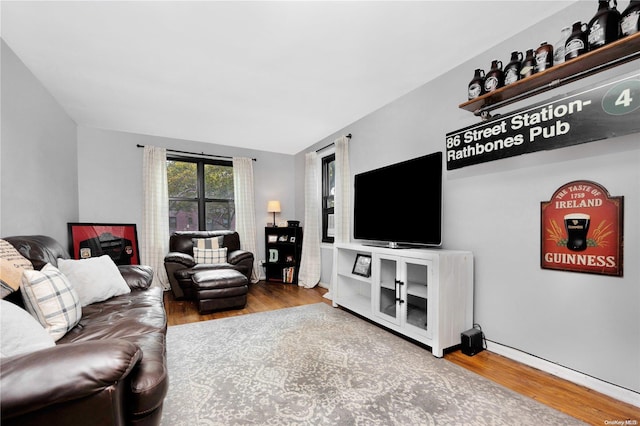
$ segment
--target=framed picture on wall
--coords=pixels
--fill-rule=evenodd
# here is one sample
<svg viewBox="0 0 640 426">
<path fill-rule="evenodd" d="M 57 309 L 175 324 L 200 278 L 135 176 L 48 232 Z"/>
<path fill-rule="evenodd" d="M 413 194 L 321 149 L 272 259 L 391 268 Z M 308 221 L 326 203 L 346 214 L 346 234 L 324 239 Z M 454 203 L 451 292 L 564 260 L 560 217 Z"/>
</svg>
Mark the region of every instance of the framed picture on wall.
<svg viewBox="0 0 640 426">
<path fill-rule="evenodd" d="M 352 273 L 358 275 L 365 277 L 370 277 L 371 273 L 371 256 L 362 254 L 357 254 Z"/>
<path fill-rule="evenodd" d="M 89 223 L 68 223 L 69 249 L 72 258 L 79 259 L 109 255 L 117 265 L 135 265 L 140 264 L 136 224 L 128 224 Z"/>
</svg>

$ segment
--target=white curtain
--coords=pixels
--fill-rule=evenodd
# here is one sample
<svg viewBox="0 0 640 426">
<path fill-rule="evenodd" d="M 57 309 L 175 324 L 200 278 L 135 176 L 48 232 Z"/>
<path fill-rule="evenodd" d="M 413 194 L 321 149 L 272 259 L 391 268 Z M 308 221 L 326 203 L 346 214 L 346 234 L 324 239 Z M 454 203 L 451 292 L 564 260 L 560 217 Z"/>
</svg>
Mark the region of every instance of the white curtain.
<svg viewBox="0 0 640 426">
<path fill-rule="evenodd" d="M 336 192 L 334 200 L 335 226 L 335 235 L 334 242 L 349 242 L 351 233 L 351 183 L 349 161 L 349 138 L 343 136 L 335 141 L 336 152 L 335 153 L 335 180 Z"/>
<path fill-rule="evenodd" d="M 142 264 L 151 266 L 154 271 L 153 285 L 161 285 L 167 291 L 170 287 L 164 264 L 164 258 L 168 251 L 169 235 L 168 200 L 168 191 L 166 165 L 166 149 L 152 146 L 145 146 L 143 157 L 143 212 L 140 250 Z"/>
<path fill-rule="evenodd" d="M 335 184 L 334 207 L 334 222 L 335 228 L 334 243 L 349 242 L 351 233 L 351 183 L 349 161 L 349 138 L 343 136 L 334 141 L 335 147 Z M 334 289 L 334 277 L 332 272 L 329 292 L 324 295 L 327 299 L 333 299 Z"/>
<path fill-rule="evenodd" d="M 305 159 L 305 201 L 304 224 L 305 230 L 302 247 L 302 251 L 298 281 L 299 287 L 311 288 L 315 287 L 320 280 L 321 272 L 320 231 L 320 197 L 318 190 L 320 178 L 318 174 L 318 157 L 316 152 L 311 152 L 306 154 Z"/>
<path fill-rule="evenodd" d="M 255 215 L 254 181 L 253 170 L 253 160 L 249 158 L 237 158 L 233 157 L 233 164 L 234 189 L 235 205 L 236 232 L 238 232 L 242 248 L 254 254 L 254 262 L 251 279 L 251 282 L 256 283 L 259 279 L 259 273 L 257 257 L 257 233 Z"/>
</svg>

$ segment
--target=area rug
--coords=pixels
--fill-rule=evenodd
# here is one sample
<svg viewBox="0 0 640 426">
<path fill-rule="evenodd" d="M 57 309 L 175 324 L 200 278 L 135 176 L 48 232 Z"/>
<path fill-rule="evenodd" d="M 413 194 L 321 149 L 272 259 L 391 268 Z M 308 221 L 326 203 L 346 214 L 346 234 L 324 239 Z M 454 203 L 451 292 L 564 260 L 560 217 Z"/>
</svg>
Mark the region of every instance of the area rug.
<svg viewBox="0 0 640 426">
<path fill-rule="evenodd" d="M 582 424 L 577 420 L 492 382 L 444 359 L 435 358 L 428 350 L 344 311 L 321 303 L 311 305 L 169 327 L 167 335 L 167 351 L 170 387 L 163 409 L 162 426 L 223 425 L 541 425 L 547 424 L 564 425 Z"/>
</svg>

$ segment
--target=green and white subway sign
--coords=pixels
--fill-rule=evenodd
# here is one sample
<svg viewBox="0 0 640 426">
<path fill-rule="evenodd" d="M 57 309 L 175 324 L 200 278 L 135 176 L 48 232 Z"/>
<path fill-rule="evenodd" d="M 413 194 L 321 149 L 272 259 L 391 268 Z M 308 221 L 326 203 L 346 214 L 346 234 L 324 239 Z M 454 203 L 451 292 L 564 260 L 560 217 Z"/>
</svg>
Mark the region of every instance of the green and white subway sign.
<svg viewBox="0 0 640 426">
<path fill-rule="evenodd" d="M 640 72 L 599 83 L 593 87 L 572 92 L 532 106 L 450 133 L 446 134 L 446 161 L 448 170 L 538 151 L 554 149 L 640 132 Z"/>
</svg>

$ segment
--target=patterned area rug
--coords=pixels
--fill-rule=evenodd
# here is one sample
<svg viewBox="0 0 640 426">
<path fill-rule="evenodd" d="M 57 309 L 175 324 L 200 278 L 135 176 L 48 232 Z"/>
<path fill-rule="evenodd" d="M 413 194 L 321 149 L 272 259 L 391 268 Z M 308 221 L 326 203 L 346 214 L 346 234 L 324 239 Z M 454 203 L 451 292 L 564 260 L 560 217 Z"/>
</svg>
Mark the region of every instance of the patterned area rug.
<svg viewBox="0 0 640 426">
<path fill-rule="evenodd" d="M 163 412 L 162 425 L 172 426 L 217 425 L 460 425 L 565 425 L 582 424 L 577 420 L 503 387 L 445 360 L 433 357 L 429 351 L 350 314 L 321 303 L 312 305 L 170 327 L 167 336 L 167 350 L 170 385 Z"/>
</svg>

